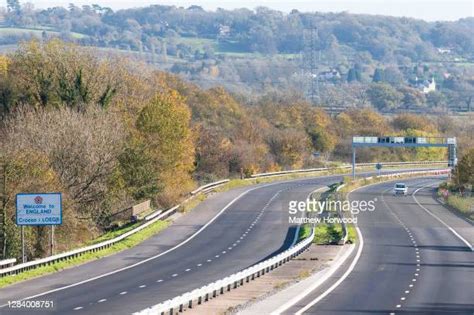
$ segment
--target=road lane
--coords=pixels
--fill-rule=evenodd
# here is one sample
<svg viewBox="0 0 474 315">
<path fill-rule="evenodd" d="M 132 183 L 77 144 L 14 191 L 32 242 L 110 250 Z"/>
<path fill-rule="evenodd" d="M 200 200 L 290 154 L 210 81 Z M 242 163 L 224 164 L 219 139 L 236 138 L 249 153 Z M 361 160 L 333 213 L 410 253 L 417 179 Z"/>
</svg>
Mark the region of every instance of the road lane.
<svg viewBox="0 0 474 315">
<path fill-rule="evenodd" d="M 364 246 L 361 257 L 351 274 L 333 291 L 319 302 L 307 309 L 303 308 L 326 290 L 322 288 L 296 305 L 284 314 L 293 314 L 304 309 L 304 314 L 388 314 L 392 313 L 427 314 L 453 312 L 457 314 L 474 314 L 474 305 L 472 299 L 474 288 L 474 253 L 446 227 L 420 207 L 411 196 L 405 197 L 392 195 L 393 182 L 364 187 L 351 195 L 351 200 L 369 200 L 377 198 L 376 211 L 372 213 L 362 213 L 358 216 L 359 224 L 364 240 Z M 410 188 L 410 194 L 419 189 L 425 193 L 419 199 L 427 202 L 426 197 L 433 193 L 425 185 L 434 186 L 439 182 L 439 178 L 405 180 Z M 472 225 L 465 221 L 456 223 L 466 231 L 472 231 Z M 446 209 L 442 215 L 452 216 Z"/>
<path fill-rule="evenodd" d="M 251 191 L 231 205 L 228 209 L 203 231 L 189 242 L 164 256 L 127 270 L 74 287 L 35 298 L 35 300 L 53 300 L 56 306 L 54 313 L 62 314 L 74 311 L 83 314 L 128 314 L 198 287 L 250 266 L 284 250 L 291 245 L 295 237 L 296 228 L 282 221 L 282 201 L 290 195 L 296 200 L 304 200 L 312 190 L 340 180 L 340 175 L 328 178 L 309 179 L 273 184 Z"/>
<path fill-rule="evenodd" d="M 178 230 L 174 223 L 171 228 L 130 250 L 90 263 L 54 274 L 14 285 L 0 290 L 0 302 L 16 300 L 40 293 L 34 300 L 51 300 L 55 302 L 54 313 L 63 314 L 73 311 L 84 314 L 112 313 L 117 314 L 127 314 L 160 302 L 236 272 L 274 255 L 288 248 L 294 240 L 296 229 L 288 225 L 282 217 L 282 207 L 289 198 L 296 200 L 304 200 L 309 192 L 319 187 L 338 182 L 342 179 L 342 175 L 337 175 L 268 184 L 251 191 L 236 201 L 211 224 L 192 240 L 165 255 L 142 264 L 92 281 L 44 295 L 45 288 L 55 289 L 71 285 L 87 276 L 115 269 L 106 267 L 108 262 L 115 266 L 118 260 L 125 264 L 129 260 L 134 263 L 170 248 L 182 239 L 172 232 L 184 231 L 187 236 L 199 229 L 231 200 L 249 188 L 239 188 L 234 191 L 216 195 L 203 202 L 200 206 L 179 220 Z M 2 313 L 8 313 L 9 309 L 3 308 Z"/>
</svg>

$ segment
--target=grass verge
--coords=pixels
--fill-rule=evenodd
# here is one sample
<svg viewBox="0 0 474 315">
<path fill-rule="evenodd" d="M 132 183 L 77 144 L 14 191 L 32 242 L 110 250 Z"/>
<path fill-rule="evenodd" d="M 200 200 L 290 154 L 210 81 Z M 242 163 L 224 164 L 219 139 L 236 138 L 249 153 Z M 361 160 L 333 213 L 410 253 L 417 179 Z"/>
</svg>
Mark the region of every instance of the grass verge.
<svg viewBox="0 0 474 315">
<path fill-rule="evenodd" d="M 163 230 L 169 225 L 170 221 L 158 221 L 153 224 L 117 243 L 105 249 L 91 253 L 86 253 L 78 257 L 64 261 L 56 262 L 46 266 L 43 266 L 14 275 L 12 275 L 0 278 L 0 288 L 10 285 L 17 282 L 23 281 L 48 274 L 88 262 L 97 259 L 105 257 L 132 247 L 140 243 Z"/>
<path fill-rule="evenodd" d="M 453 208 L 461 215 L 466 217 L 471 220 L 474 220 L 474 197 L 462 197 L 454 195 L 450 195 L 446 200 L 446 203 Z"/>
<path fill-rule="evenodd" d="M 97 238 L 90 241 L 86 243 L 86 246 L 91 245 L 92 245 L 112 239 L 124 234 L 137 227 L 140 225 L 140 222 L 137 222 L 133 224 L 129 224 L 123 227 L 112 230 L 107 232 L 103 234 Z"/>
<path fill-rule="evenodd" d="M 298 240 L 300 241 L 304 239 L 305 239 L 311 235 L 311 226 L 308 224 L 305 224 L 301 225 L 299 232 Z"/>
<path fill-rule="evenodd" d="M 320 245 L 334 245 L 339 243 L 343 236 L 343 230 L 341 224 L 337 224 L 319 223 L 315 228 L 315 235 L 313 243 Z"/>
</svg>

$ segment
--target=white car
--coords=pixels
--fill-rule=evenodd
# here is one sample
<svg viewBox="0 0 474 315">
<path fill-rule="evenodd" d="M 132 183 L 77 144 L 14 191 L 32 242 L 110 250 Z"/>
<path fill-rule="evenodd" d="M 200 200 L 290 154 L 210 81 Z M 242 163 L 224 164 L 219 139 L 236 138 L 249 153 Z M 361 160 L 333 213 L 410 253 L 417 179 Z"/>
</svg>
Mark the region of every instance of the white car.
<svg viewBox="0 0 474 315">
<path fill-rule="evenodd" d="M 396 183 L 394 189 L 394 195 L 398 195 L 401 194 L 406 196 L 408 191 L 408 188 L 406 184 L 402 183 Z"/>
</svg>

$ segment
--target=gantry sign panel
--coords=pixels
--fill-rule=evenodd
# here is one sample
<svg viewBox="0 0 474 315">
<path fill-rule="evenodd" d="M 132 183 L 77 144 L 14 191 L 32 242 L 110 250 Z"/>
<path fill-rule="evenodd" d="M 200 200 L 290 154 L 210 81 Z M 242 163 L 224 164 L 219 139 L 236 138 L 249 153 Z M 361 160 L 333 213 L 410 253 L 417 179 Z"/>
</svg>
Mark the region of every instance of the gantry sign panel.
<svg viewBox="0 0 474 315">
<path fill-rule="evenodd" d="M 457 164 L 457 158 L 456 153 L 457 149 L 455 137 L 415 137 L 411 136 L 409 137 L 387 136 L 380 137 L 368 136 L 354 136 L 352 140 L 353 162 L 353 174 L 355 177 L 355 148 L 360 147 L 444 147 L 448 148 L 448 166 L 453 167 Z"/>
</svg>

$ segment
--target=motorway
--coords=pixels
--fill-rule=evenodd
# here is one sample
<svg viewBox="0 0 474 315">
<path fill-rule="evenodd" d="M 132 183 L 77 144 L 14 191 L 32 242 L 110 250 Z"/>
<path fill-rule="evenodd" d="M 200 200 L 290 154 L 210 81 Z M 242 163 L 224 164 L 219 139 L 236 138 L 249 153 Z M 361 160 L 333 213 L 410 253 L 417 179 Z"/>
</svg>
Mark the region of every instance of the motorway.
<svg viewBox="0 0 474 315">
<path fill-rule="evenodd" d="M 281 210 L 287 199 L 305 200 L 311 191 L 341 180 L 341 175 L 311 179 L 306 179 L 240 188 L 212 196 L 202 203 L 197 208 L 177 219 L 173 225 L 158 235 L 131 249 L 109 257 L 50 275 L 16 284 L 0 290 L 0 306 L 10 301 L 28 298 L 54 302 L 54 309 L 42 312 L 49 314 L 128 314 L 158 303 L 234 273 L 287 249 L 295 242 L 297 227 L 289 225 Z M 5 314 L 12 310 L 7 307 L 2 307 L 0 313 Z M 14 314 L 29 313 L 25 310 L 14 310 Z M 198 232 L 193 238 L 183 244 L 184 240 Z M 35 314 L 42 314 L 41 310 L 35 310 Z M 205 223 L 216 217 L 210 224 Z M 156 255 L 168 251 L 165 255 Z M 119 270 L 109 274 L 110 270 Z M 178 247 L 170 251 L 176 244 Z"/>
<path fill-rule="evenodd" d="M 295 242 L 297 228 L 288 224 L 286 212 L 289 200 L 304 200 L 311 191 L 342 180 L 340 175 L 273 183 L 238 188 L 211 196 L 190 212 L 181 216 L 166 230 L 135 247 L 111 256 L 46 276 L 19 283 L 0 290 L 0 305 L 4 306 L 9 301 L 24 299 L 54 301 L 54 310 L 35 310 L 34 314 L 130 314 L 239 271 L 286 249 Z M 422 309 L 439 306 L 437 300 L 446 309 L 469 310 L 472 306 L 473 256 L 455 236 L 427 214 L 423 213 L 411 197 L 394 198 L 388 193 L 393 184 L 383 184 L 362 189 L 352 197 L 363 198 L 378 196 L 377 209 L 373 216 L 360 215 L 360 227 L 364 234 L 365 246 L 359 262 L 349 278 L 325 299 L 306 311 L 333 314 L 339 311 L 352 314 L 356 309 L 368 314 L 396 310 Z M 418 249 L 422 258 L 421 266 L 416 266 L 415 249 L 405 228 L 392 213 L 398 213 L 399 217 L 419 241 Z M 410 277 L 415 277 L 419 286 L 401 301 L 402 296 L 410 282 Z M 32 313 L 26 309 L 14 310 L 2 307 L 0 314 L 11 314 Z M 297 312 L 312 302 L 309 297 L 287 312 Z M 430 196 L 423 200 L 427 192 L 423 189 L 419 193 L 420 202 L 433 202 Z M 427 181 L 421 179 L 409 182 L 412 189 Z M 428 305 L 422 301 L 427 295 L 437 299 Z M 452 288 L 458 285 L 465 290 L 460 293 Z M 472 226 L 462 233 L 472 231 Z M 416 269 L 422 269 L 416 277 Z M 413 219 L 412 212 L 417 214 Z"/>
<path fill-rule="evenodd" d="M 364 187 L 351 193 L 350 200 L 376 200 L 376 208 L 374 212 L 360 213 L 357 217 L 363 242 L 338 272 L 320 287 L 287 310 L 282 314 L 461 314 L 474 314 L 474 253 L 471 249 L 474 242 L 474 229 L 472 224 L 448 211 L 434 199 L 433 190 L 440 182 L 440 177 L 405 180 L 409 187 L 409 196 L 393 196 L 393 182 Z"/>
</svg>

